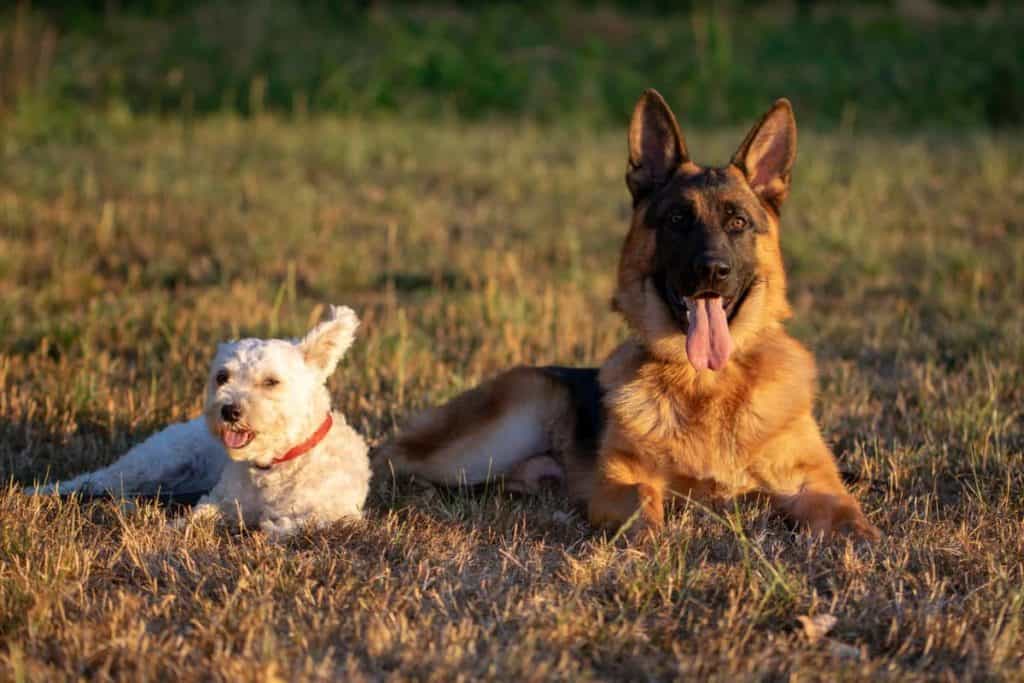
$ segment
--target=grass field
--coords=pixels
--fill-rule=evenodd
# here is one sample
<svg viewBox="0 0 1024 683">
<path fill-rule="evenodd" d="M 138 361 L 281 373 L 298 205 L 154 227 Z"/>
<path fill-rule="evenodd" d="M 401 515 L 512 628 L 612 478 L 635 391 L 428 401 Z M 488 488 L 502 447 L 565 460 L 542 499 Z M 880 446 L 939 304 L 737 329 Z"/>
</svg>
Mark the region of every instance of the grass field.
<svg viewBox="0 0 1024 683">
<path fill-rule="evenodd" d="M 163 511 L 25 498 L 14 484 L 0 495 L 0 680 L 52 680 L 60 678 L 287 680 L 301 678 L 476 680 L 708 678 L 712 679 L 1020 679 L 1024 658 L 1024 192 L 1024 143 L 1017 134 L 973 133 L 857 137 L 803 133 L 793 193 L 784 213 L 783 236 L 796 315 L 790 329 L 816 351 L 822 379 L 817 415 L 844 468 L 860 475 L 857 493 L 886 538 L 875 546 L 821 542 L 791 531 L 756 504 L 713 512 L 689 506 L 650 547 L 638 551 L 594 534 L 560 499 L 430 490 L 407 482 L 377 481 L 365 523 L 305 535 L 281 547 L 259 535 L 200 527 L 188 533 L 169 529 Z M 607 306 L 627 217 L 624 129 L 600 133 L 525 124 L 461 125 L 314 118 L 301 123 L 227 117 L 182 122 L 96 119 L 81 136 L 51 140 L 6 127 L 0 138 L 0 478 L 20 484 L 103 465 L 162 425 L 197 414 L 204 373 L 216 341 L 233 335 L 298 335 L 326 302 L 352 304 L 364 319 L 363 334 L 330 385 L 337 404 L 373 445 L 388 437 L 404 417 L 515 363 L 597 364 L 628 332 Z M 687 130 L 697 160 L 724 162 L 743 130 Z M 829 613 L 838 619 L 828 638 L 811 643 L 796 618 Z"/>
</svg>

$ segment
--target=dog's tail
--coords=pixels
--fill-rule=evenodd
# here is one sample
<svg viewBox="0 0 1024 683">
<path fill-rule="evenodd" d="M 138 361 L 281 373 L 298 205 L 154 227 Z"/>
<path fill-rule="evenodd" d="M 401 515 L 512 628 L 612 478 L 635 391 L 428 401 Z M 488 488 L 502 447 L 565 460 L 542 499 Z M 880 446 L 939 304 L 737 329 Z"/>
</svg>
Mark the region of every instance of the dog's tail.
<svg viewBox="0 0 1024 683">
<path fill-rule="evenodd" d="M 527 490 L 534 488 L 538 479 L 570 476 L 563 455 L 578 439 L 579 427 L 588 427 L 581 420 L 584 404 L 593 403 L 584 396 L 594 391 L 578 391 L 574 383 L 576 373 L 589 373 L 587 382 L 597 388 L 596 371 L 553 368 L 518 367 L 503 373 L 441 406 L 431 408 L 414 417 L 400 434 L 382 448 L 374 458 L 374 468 L 385 473 L 390 467 L 398 474 L 413 474 L 433 482 L 450 486 L 479 484 L 501 477 Z"/>
<path fill-rule="evenodd" d="M 89 497 L 103 496 L 124 497 L 167 497 L 171 499 L 190 499 L 209 492 L 219 479 L 227 457 L 220 443 L 211 436 L 202 417 L 188 422 L 172 425 L 146 439 L 109 466 L 65 481 L 28 487 L 23 491 L 27 494 L 60 495 L 76 493 Z"/>
</svg>

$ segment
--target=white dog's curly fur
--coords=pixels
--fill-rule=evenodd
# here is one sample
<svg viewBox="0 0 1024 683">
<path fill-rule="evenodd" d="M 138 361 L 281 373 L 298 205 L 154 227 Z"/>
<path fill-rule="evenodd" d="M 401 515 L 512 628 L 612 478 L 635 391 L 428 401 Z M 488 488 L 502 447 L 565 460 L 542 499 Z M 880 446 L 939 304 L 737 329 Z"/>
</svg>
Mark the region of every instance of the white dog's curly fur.
<svg viewBox="0 0 1024 683">
<path fill-rule="evenodd" d="M 307 523 L 322 525 L 344 518 L 360 518 L 369 487 L 370 471 L 365 441 L 332 409 L 326 381 L 353 340 L 359 320 L 350 308 L 332 306 L 326 319 L 299 341 L 246 339 L 221 344 L 210 368 L 204 415 L 185 423 L 173 425 L 145 440 L 108 467 L 64 482 L 31 490 L 36 493 L 82 493 L 133 496 L 160 493 L 174 497 L 206 492 L 193 512 L 193 517 L 226 517 L 263 530 L 276 537 L 288 536 Z M 309 450 L 289 460 L 275 463 L 297 446 L 314 444 Z M 331 415 L 329 430 L 317 441 L 317 432 Z"/>
</svg>

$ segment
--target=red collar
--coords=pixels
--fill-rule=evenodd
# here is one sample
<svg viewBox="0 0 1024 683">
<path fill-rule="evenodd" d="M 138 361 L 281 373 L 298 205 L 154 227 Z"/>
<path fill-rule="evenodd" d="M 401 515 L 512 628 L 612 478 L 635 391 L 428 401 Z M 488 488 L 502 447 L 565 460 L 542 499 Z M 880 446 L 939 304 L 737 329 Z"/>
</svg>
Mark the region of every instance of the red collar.
<svg viewBox="0 0 1024 683">
<path fill-rule="evenodd" d="M 318 445 L 325 437 L 333 426 L 333 421 L 332 414 L 328 412 L 325 419 L 318 429 L 305 441 L 292 448 L 282 455 L 274 459 L 269 465 L 261 469 L 268 469 L 274 466 L 288 461 L 298 457 L 306 453 Z"/>
</svg>

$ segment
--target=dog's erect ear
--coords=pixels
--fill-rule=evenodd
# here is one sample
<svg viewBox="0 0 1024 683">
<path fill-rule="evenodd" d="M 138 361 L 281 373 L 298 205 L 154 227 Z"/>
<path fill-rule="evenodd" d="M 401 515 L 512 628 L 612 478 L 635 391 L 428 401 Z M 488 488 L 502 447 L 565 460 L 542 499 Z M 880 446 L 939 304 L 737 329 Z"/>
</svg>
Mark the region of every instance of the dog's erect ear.
<svg viewBox="0 0 1024 683">
<path fill-rule="evenodd" d="M 688 159 L 685 143 L 674 115 L 660 94 L 656 90 L 650 89 L 644 92 L 634 108 L 629 131 L 629 158 L 626 181 L 634 200 L 637 201 L 669 180 L 681 164 Z"/>
<path fill-rule="evenodd" d="M 777 213 L 789 190 L 791 170 L 796 157 L 797 132 L 795 119 L 791 105 L 787 99 L 778 99 L 773 106 L 751 130 L 733 157 L 731 163 L 743 172 L 755 193 Z"/>
<path fill-rule="evenodd" d="M 359 322 L 358 317 L 352 309 L 345 306 L 331 306 L 329 313 L 325 320 L 314 327 L 298 344 L 307 364 L 317 370 L 324 381 L 333 373 L 338 363 L 353 341 Z"/>
</svg>

